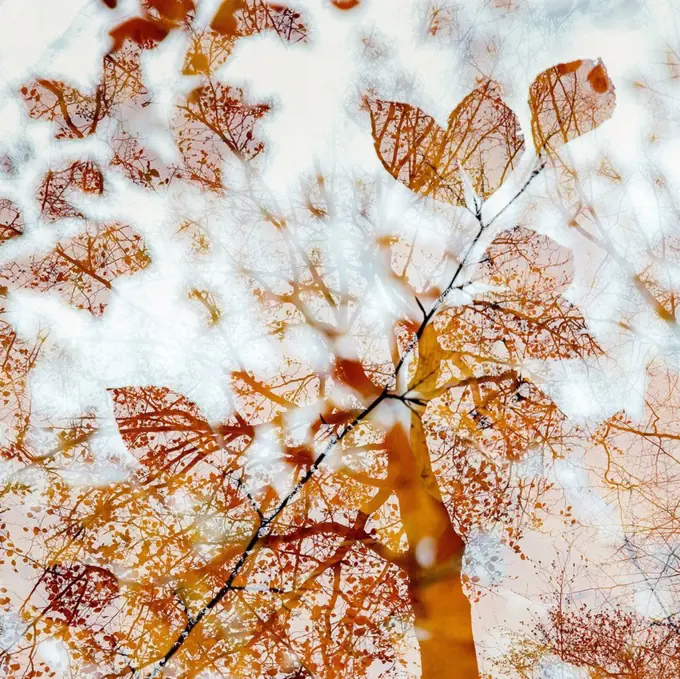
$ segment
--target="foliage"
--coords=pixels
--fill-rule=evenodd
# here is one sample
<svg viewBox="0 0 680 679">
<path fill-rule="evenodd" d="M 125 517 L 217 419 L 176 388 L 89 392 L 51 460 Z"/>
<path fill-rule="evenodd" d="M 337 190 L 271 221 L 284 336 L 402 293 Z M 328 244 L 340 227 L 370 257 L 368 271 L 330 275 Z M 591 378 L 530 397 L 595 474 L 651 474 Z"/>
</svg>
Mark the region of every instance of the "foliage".
<svg viewBox="0 0 680 679">
<path fill-rule="evenodd" d="M 321 171 L 304 183 L 294 208 L 282 207 L 264 179 L 269 150 L 262 127 L 276 111 L 276 101 L 254 101 L 218 74 L 240 40 L 266 32 L 302 51 L 311 29 L 296 9 L 259 0 L 224 0 L 203 24 L 194 0 L 145 0 L 138 15 L 111 26 L 99 84 L 90 93 L 58 80 L 36 78 L 19 88 L 29 118 L 48 125 L 56 143 L 74 150 L 94 136 L 111 150 L 107 163 L 74 157 L 47 170 L 35 189 L 36 223 L 25 224 L 20 210 L 9 198 L 0 200 L 0 241 L 14 250 L 0 269 L 3 296 L 11 301 L 33 293 L 50 294 L 99 324 L 124 278 L 159 275 L 144 225 L 90 217 L 118 181 L 161 201 L 194 191 L 234 208 L 222 250 L 215 256 L 214 237 L 187 209 L 171 235 L 191 242 L 186 256 L 205 263 L 214 255 L 254 309 L 260 340 L 274 358 L 257 371 L 237 356 L 227 367 L 207 356 L 225 376 L 229 415 L 215 418 L 169 384 L 112 384 L 101 406 L 67 419 L 32 412 L 30 380 L 48 337 L 42 332 L 32 342 L 18 333 L 4 307 L 0 319 L 3 459 L 19 477 L 28 469 L 39 477 L 32 487 L 7 482 L 1 496 L 11 517 L 0 525 L 2 564 L 31 585 L 24 594 L 0 598 L 1 608 L 21 620 L 21 638 L 0 652 L 0 666 L 11 676 L 35 679 L 55 674 L 39 648 L 49 638 L 64 643 L 73 677 L 173 676 L 304 677 L 425 677 L 479 677 L 470 601 L 482 598 L 485 586 L 464 571 L 466 542 L 479 532 L 500 533 L 507 548 L 526 560 L 522 537 L 553 519 L 554 465 L 585 445 L 607 462 L 600 478 L 615 493 L 641 488 L 647 457 L 653 458 L 658 483 L 663 434 L 637 427 L 621 412 L 592 429 L 570 421 L 537 377 L 536 365 L 596 360 L 604 353 L 581 312 L 566 296 L 575 274 L 571 250 L 544 234 L 500 218 L 523 203 L 545 171 L 567 168 L 565 144 L 604 125 L 615 109 L 615 88 L 602 62 L 586 59 L 556 65 L 538 74 L 528 92 L 532 143 L 527 145 L 518 117 L 506 103 L 500 84 L 484 76 L 454 109 L 445 128 L 416 106 L 362 91 L 356 110 L 388 179 L 405 185 L 412 199 L 462 217 L 461 247 L 439 254 L 440 276 L 420 276 L 418 255 L 403 233 L 384 233 L 370 219 L 376 209 L 366 185 L 354 180 L 348 218 L 339 234 L 334 226 L 338 179 Z M 667 622 L 656 626 L 619 608 L 607 614 L 574 607 L 550 609 L 505 668 L 526 677 L 541 654 L 590 668 L 593 676 L 674 676 L 658 656 L 678 651 Z M 160 157 L 140 132 L 156 101 L 145 81 L 145 54 L 182 38 L 185 49 L 180 75 L 190 84 L 174 93 L 167 131 L 175 158 Z M 205 279 L 190 282 L 187 298 L 202 314 L 206 332 L 221 332 L 232 322 L 210 280 L 223 272 L 205 265 Z M 399 311 L 382 317 L 369 305 L 379 284 Z M 673 509 L 645 491 L 650 527 Z M 637 285 L 667 302 L 662 285 L 648 272 Z M 38 231 L 50 234 L 41 250 L 20 249 Z M 362 3 L 337 1 L 334 8 L 350 13 Z M 648 396 L 647 407 L 655 414 L 665 401 Z M 574 525 L 570 506 L 561 514 L 566 528 Z M 117 474 L 103 475 L 104 459 Z M 115 13 L 116 0 L 102 0 Z"/>
</svg>

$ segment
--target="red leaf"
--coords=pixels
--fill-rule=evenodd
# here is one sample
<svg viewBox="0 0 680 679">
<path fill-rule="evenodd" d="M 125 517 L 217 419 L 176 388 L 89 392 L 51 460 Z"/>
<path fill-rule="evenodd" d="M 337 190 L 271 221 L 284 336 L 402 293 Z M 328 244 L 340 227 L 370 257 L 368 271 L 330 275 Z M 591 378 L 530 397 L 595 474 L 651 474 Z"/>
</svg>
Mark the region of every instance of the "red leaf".
<svg viewBox="0 0 680 679">
<path fill-rule="evenodd" d="M 47 596 L 49 603 L 46 613 L 47 617 L 63 620 L 68 625 L 84 625 L 90 617 L 100 613 L 118 595 L 118 580 L 109 570 L 95 566 L 80 564 L 52 566 L 46 570 L 43 580 L 47 590 Z"/>
</svg>

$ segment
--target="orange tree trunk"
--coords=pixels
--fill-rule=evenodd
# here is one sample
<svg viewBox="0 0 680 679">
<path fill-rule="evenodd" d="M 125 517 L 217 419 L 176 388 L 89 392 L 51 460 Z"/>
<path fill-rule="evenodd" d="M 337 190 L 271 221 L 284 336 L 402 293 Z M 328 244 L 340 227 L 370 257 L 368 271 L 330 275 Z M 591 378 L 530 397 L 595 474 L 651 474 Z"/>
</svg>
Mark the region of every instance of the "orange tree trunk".
<svg viewBox="0 0 680 679">
<path fill-rule="evenodd" d="M 461 580 L 461 565 L 465 544 L 455 531 L 432 476 L 422 428 L 414 420 L 410 439 L 401 425 L 396 425 L 388 435 L 390 478 L 399 501 L 401 516 L 409 544 L 408 552 L 403 562 L 409 578 L 409 591 L 415 616 L 416 633 L 419 641 L 423 679 L 478 679 L 479 675 L 473 635 L 470 603 L 463 591 Z"/>
</svg>

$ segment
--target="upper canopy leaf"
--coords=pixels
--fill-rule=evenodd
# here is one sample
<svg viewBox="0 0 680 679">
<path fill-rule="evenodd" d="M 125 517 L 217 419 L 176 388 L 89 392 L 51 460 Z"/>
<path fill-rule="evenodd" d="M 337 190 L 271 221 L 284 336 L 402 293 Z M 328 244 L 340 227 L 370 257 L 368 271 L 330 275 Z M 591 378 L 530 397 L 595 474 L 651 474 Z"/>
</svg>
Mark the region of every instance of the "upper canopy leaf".
<svg viewBox="0 0 680 679">
<path fill-rule="evenodd" d="M 580 136 L 598 127 L 613 115 L 616 99 L 614 86 L 603 64 L 592 60 L 578 60 L 572 62 L 559 64 L 539 74 L 530 89 L 529 103 L 532 115 L 532 132 L 536 150 L 539 155 L 545 153 L 554 154 L 559 147 Z"/>
<path fill-rule="evenodd" d="M 470 177 L 475 192 L 485 199 L 498 189 L 510 171 L 515 167 L 524 148 L 524 141 L 517 117 L 511 109 L 504 104 L 500 97 L 500 87 L 493 81 L 489 80 L 470 93 L 456 108 L 449 117 L 448 135 L 455 148 L 454 152 Z"/>
<path fill-rule="evenodd" d="M 416 107 L 404 103 L 379 100 L 369 102 L 373 135 L 377 153 L 388 172 L 415 192 L 446 202 L 459 205 L 465 205 L 464 188 L 459 166 L 466 171 L 477 194 L 485 199 L 499 188 L 509 171 L 513 169 L 524 147 L 524 143 L 518 121 L 514 113 L 501 101 L 498 84 L 487 80 L 466 97 L 450 115 L 448 127 L 445 131 L 428 115 Z"/>
</svg>

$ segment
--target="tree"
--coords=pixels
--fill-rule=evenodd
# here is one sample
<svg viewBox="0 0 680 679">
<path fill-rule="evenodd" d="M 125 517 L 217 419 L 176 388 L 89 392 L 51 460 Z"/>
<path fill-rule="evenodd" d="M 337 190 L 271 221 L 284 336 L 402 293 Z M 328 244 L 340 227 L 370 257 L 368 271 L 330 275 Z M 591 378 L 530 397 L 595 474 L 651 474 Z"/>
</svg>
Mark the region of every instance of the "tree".
<svg viewBox="0 0 680 679">
<path fill-rule="evenodd" d="M 270 360 L 256 371 L 236 353 L 227 369 L 230 416 L 212 420 L 189 398 L 162 384 L 110 387 L 108 412 L 94 410 L 62 422 L 31 411 L 28 377 L 44 338 L 31 348 L 5 322 L 4 423 L 10 428 L 2 453 L 19 478 L 26 467 L 39 473 L 39 483 L 8 482 L 2 492 L 10 519 L 0 525 L 6 563 L 31 584 L 18 603 L 10 591 L 0 601 L 18 619 L 18 638 L 0 653 L 0 663 L 10 676 L 49 677 L 54 669 L 38 652 L 46 638 L 64 642 L 74 676 L 392 677 L 417 672 L 424 677 L 479 676 L 468 598 L 481 594 L 475 579 L 462 576 L 466 540 L 474 530 L 502 525 L 505 543 L 520 555 L 522 531 L 542 523 L 550 482 L 521 468 L 529 457 L 550 465 L 584 436 L 526 371 L 527 362 L 585 358 L 602 352 L 579 310 L 563 296 L 573 275 L 570 250 L 523 226 L 500 231 L 500 216 L 520 203 L 531 184 L 547 166 L 564 169 L 563 145 L 605 123 L 615 107 L 614 87 L 601 61 L 582 60 L 557 65 L 539 74 L 528 93 L 534 150 L 527 150 L 519 122 L 496 83 L 485 78 L 451 113 L 446 130 L 420 109 L 366 92 L 362 99 L 363 121 L 385 171 L 423 201 L 436 201 L 460 221 L 432 262 L 397 230 L 380 230 L 368 186 L 320 172 L 303 184 L 296 206 L 282 206 L 263 178 L 267 147 L 257 129 L 275 103 L 251 103 L 243 90 L 221 83 L 216 74 L 239 39 L 266 30 L 294 43 L 307 39 L 303 19 L 290 8 L 259 2 L 222 2 L 207 26 L 196 26 L 193 1 L 146 1 L 141 15 L 113 28 L 98 87 L 86 94 L 66 83 L 38 78 L 20 89 L 30 117 L 51 123 L 55 140 L 104 139 L 112 149 L 107 168 L 82 157 L 47 172 L 35 195 L 46 228 L 69 220 L 81 226 L 46 253 L 14 258 L 0 272 L 5 296 L 19 289 L 58 293 L 72 306 L 101 317 L 121 276 L 142 275 L 155 261 L 142 236 L 130 225 L 90 219 L 87 202 L 107 193 L 110 175 L 155 195 L 185 184 L 225 202 L 255 243 L 246 249 L 243 234 L 227 234 L 219 252 L 230 285 L 250 300 L 255 342 L 266 347 Z M 152 98 L 144 83 L 143 57 L 175 32 L 184 32 L 188 46 L 182 73 L 202 83 L 179 97 L 169 128 L 176 145 L 176 160 L 169 164 L 146 148 L 132 121 L 145 115 Z M 107 442 L 107 417 L 113 416 L 126 453 L 109 452 L 121 474 L 94 484 L 82 480 L 97 473 Z M 187 298 L 208 312 L 206 326 L 224 327 L 223 300 L 208 287 L 192 287 Z M 187 218 L 177 229 L 176 238 L 189 236 L 191 257 L 200 258 L 215 245 L 200 223 Z M 5 200 L 3 240 L 23 239 L 21 215 Z M 518 189 L 492 213 L 488 200 L 512 177 Z M 342 234 L 331 226 L 339 209 L 346 211 Z M 550 640 L 566 621 L 560 618 L 544 635 Z M 625 618 L 618 626 L 629 634 L 634 622 Z M 577 637 L 583 622 L 568 627 Z"/>
</svg>

